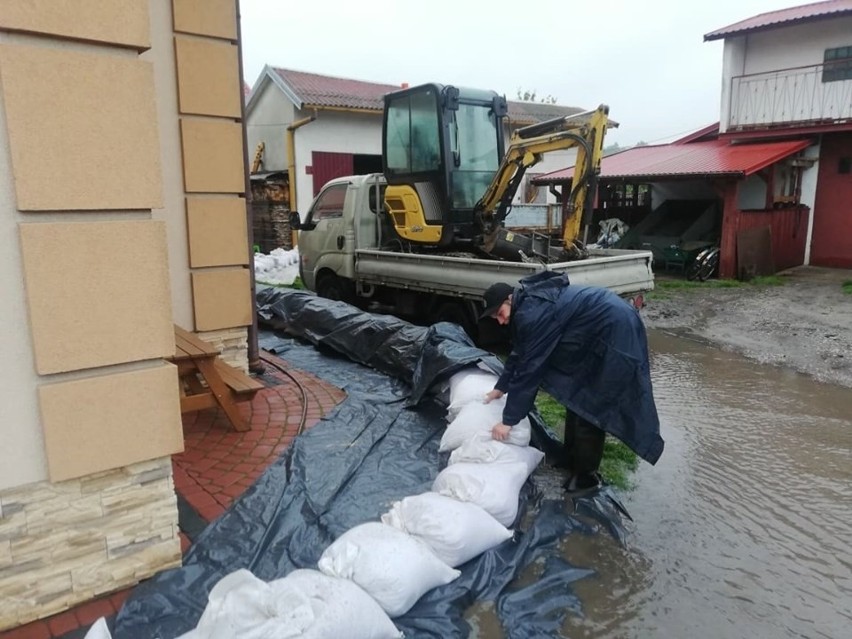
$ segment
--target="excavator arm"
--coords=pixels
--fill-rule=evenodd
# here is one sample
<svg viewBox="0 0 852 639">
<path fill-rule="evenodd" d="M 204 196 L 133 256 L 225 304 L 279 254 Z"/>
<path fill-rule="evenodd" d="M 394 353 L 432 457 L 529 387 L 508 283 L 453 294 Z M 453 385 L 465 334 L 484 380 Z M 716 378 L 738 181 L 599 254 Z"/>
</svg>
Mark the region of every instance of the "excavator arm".
<svg viewBox="0 0 852 639">
<path fill-rule="evenodd" d="M 563 196 L 567 198 L 565 205 L 566 218 L 563 222 L 563 244 L 566 249 L 573 246 L 578 239 L 583 218 L 590 214 L 593 205 L 603 148 L 603 142 L 608 120 L 608 107 L 602 104 L 597 110 L 559 118 L 522 128 L 514 132 L 509 147 L 499 168 L 487 190 L 474 208 L 475 219 L 482 232 L 479 248 L 487 253 L 492 253 L 501 236 L 502 223 L 508 213 L 513 198 L 519 188 L 526 170 L 539 162 L 545 153 L 578 147 L 571 192 Z"/>
</svg>

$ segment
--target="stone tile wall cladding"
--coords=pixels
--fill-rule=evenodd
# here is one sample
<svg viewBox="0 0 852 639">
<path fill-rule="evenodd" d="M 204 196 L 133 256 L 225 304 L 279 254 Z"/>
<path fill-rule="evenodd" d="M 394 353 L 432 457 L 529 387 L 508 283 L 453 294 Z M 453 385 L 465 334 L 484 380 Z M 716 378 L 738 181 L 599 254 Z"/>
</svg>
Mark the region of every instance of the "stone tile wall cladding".
<svg viewBox="0 0 852 639">
<path fill-rule="evenodd" d="M 237 327 L 198 333 L 198 337 L 218 348 L 222 360 L 234 367 L 248 373 L 248 359 L 247 355 L 248 341 L 248 331 L 246 327 Z"/>
<path fill-rule="evenodd" d="M 181 555 L 171 461 L 168 457 L 60 483 L 43 482 L 0 491 L 0 631 L 66 610 L 71 606 L 134 584 L 166 568 L 180 565 Z"/>
</svg>

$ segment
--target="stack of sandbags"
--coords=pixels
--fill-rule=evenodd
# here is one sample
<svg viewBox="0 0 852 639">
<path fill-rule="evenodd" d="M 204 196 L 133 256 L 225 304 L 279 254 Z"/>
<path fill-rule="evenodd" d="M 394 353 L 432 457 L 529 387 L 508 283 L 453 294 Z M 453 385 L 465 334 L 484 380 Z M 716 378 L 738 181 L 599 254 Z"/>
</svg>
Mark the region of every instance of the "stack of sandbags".
<svg viewBox="0 0 852 639">
<path fill-rule="evenodd" d="M 440 451 L 451 452 L 448 467 L 440 473 L 433 484 L 432 490 L 442 495 L 478 505 L 504 526 L 510 526 L 517 516 L 520 488 L 544 457 L 542 452 L 529 446 L 531 427 L 528 417 L 513 426 L 506 442 L 495 441 L 491 436 L 492 426 L 501 422 L 506 396 L 485 404 L 485 395 L 494 388 L 498 378 L 495 374 L 476 369 L 466 369 L 454 375 L 450 382 L 450 403 L 448 411 L 449 424 L 441 439 Z"/>
</svg>

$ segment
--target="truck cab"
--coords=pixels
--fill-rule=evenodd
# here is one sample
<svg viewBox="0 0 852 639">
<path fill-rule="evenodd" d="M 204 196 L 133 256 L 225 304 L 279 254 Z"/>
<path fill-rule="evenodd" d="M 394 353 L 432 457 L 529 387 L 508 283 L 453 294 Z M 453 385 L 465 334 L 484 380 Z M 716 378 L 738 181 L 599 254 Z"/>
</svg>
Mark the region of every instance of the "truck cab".
<svg viewBox="0 0 852 639">
<path fill-rule="evenodd" d="M 325 185 L 312 203 L 307 213 L 299 224 L 300 277 L 306 287 L 324 297 L 351 302 L 355 296 L 355 251 L 362 248 L 369 249 L 379 249 L 384 241 L 392 241 L 391 237 L 382 237 L 381 230 L 380 209 L 376 202 L 381 202 L 386 184 L 381 174 L 371 174 L 364 176 L 351 176 L 334 179 Z"/>
</svg>

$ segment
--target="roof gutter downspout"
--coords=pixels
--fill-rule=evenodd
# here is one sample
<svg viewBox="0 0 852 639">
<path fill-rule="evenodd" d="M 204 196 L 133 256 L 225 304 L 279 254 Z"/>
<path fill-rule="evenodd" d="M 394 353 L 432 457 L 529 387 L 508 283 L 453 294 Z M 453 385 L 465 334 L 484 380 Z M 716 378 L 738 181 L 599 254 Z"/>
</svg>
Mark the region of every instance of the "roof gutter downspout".
<svg viewBox="0 0 852 639">
<path fill-rule="evenodd" d="M 247 355 L 249 371 L 260 373 L 265 369 L 259 357 L 257 312 L 255 308 L 256 290 L 254 253 L 254 243 L 251 183 L 249 173 L 246 121 L 246 100 L 243 94 L 244 80 L 241 26 L 240 0 L 235 1 L 236 16 L 238 65 L 239 70 L 242 140 L 245 201 L 247 222 L 247 233 L 248 269 L 250 277 L 251 305 L 252 303 L 251 323 L 248 327 L 247 336 Z"/>
<path fill-rule="evenodd" d="M 290 212 L 297 209 L 296 169 L 295 156 L 295 130 L 317 119 L 315 114 L 311 116 L 294 122 L 287 127 L 287 151 Z M 298 245 L 297 231 L 291 229 L 291 241 L 294 247 Z"/>
</svg>

